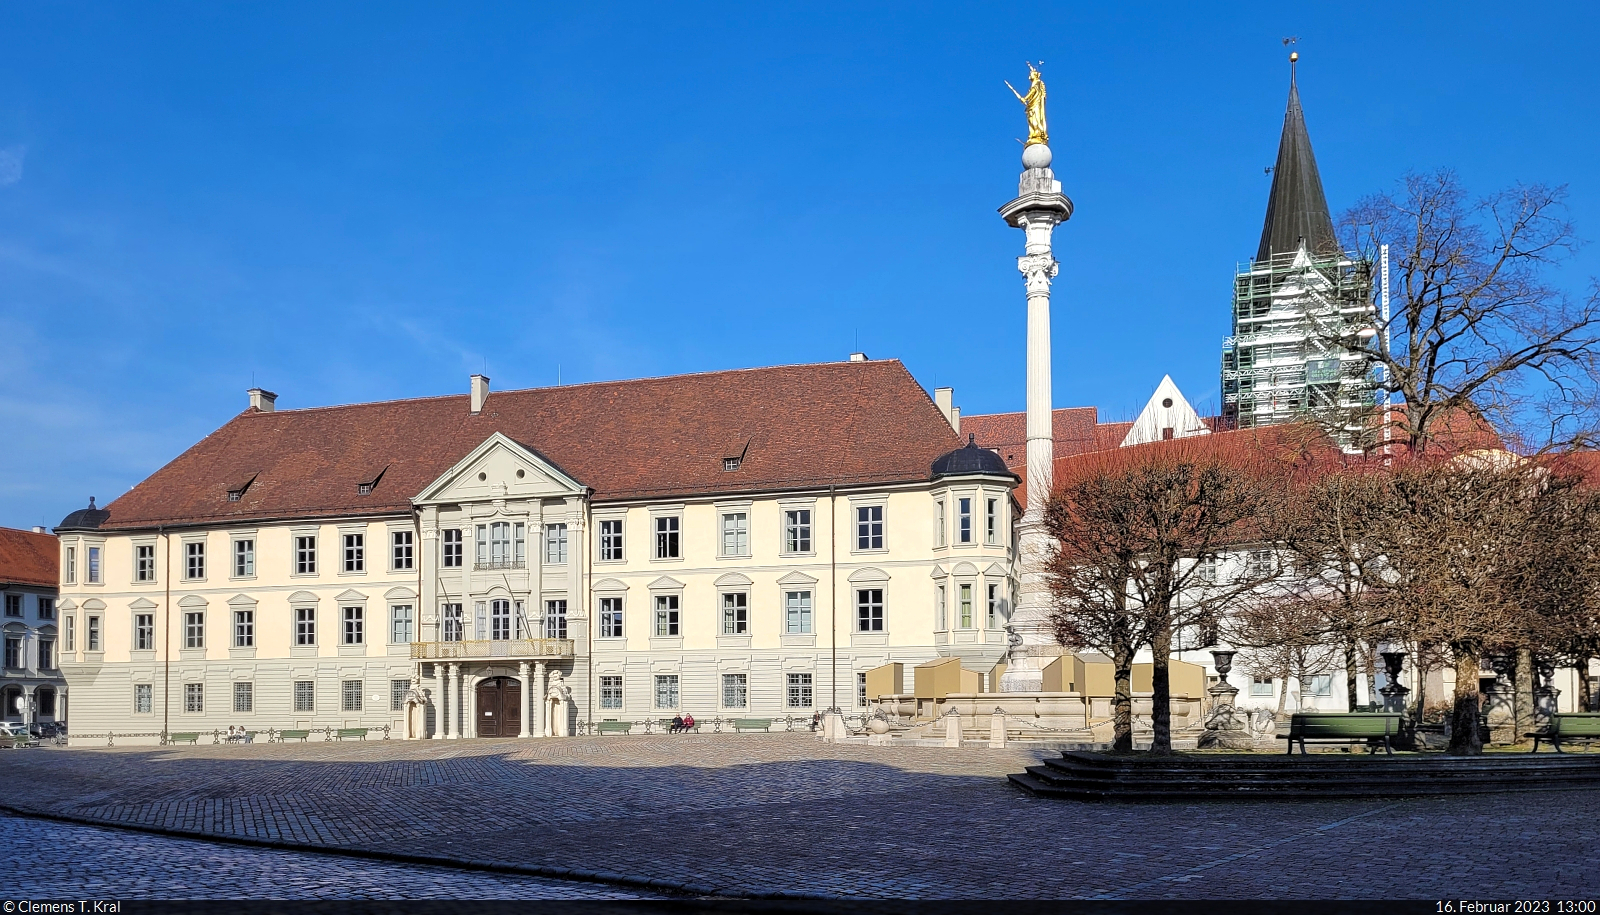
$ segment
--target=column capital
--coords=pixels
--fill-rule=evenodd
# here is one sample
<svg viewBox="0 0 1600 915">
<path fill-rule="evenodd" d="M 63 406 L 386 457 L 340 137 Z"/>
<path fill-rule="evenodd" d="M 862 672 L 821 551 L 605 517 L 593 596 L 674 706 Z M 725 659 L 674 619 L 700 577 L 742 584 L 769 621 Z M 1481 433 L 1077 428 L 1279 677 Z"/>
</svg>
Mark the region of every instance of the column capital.
<svg viewBox="0 0 1600 915">
<path fill-rule="evenodd" d="M 1018 270 L 1025 276 L 1028 295 L 1048 294 L 1051 280 L 1059 273 L 1059 265 L 1050 252 L 1039 254 L 1029 254 L 1018 257 L 1017 262 Z"/>
</svg>

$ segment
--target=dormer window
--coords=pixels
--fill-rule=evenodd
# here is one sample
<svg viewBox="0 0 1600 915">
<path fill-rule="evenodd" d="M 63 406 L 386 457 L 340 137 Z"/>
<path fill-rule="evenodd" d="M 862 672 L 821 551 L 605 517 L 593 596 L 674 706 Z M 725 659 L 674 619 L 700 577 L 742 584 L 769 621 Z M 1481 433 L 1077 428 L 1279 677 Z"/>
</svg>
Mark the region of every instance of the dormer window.
<svg viewBox="0 0 1600 915">
<path fill-rule="evenodd" d="M 239 502 L 258 474 L 253 474 L 226 488 L 226 500 L 229 502 Z"/>
<path fill-rule="evenodd" d="M 242 498 L 243 490 L 231 490 L 227 492 L 227 501 L 232 502 L 239 502 Z"/>
<path fill-rule="evenodd" d="M 357 495 L 370 495 L 378 484 L 386 471 L 387 467 L 386 465 L 369 476 L 363 481 L 357 483 Z"/>
<path fill-rule="evenodd" d="M 737 471 L 743 462 L 741 457 L 725 457 L 723 460 L 723 467 L 724 471 Z"/>
<path fill-rule="evenodd" d="M 369 483 L 358 484 L 357 491 L 359 495 L 370 495 L 376 483 Z"/>
</svg>

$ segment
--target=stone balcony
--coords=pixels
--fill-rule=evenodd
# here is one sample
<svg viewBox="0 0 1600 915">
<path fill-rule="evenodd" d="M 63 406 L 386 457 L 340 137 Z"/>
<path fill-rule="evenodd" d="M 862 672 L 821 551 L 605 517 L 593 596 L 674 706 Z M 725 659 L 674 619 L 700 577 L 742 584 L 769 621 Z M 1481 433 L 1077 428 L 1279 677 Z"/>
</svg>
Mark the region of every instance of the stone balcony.
<svg viewBox="0 0 1600 915">
<path fill-rule="evenodd" d="M 570 659 L 574 657 L 574 642 L 570 639 L 543 639 L 473 640 L 411 643 L 411 658 L 415 660 L 444 661 L 471 660 L 531 660 Z"/>
</svg>

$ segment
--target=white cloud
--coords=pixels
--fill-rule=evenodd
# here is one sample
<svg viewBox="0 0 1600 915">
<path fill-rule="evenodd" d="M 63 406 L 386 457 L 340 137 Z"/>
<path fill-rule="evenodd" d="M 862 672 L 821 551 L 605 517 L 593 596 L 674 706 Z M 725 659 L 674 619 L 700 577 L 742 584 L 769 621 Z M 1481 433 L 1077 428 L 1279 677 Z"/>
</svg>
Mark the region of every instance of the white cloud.
<svg viewBox="0 0 1600 915">
<path fill-rule="evenodd" d="M 23 163 L 26 150 L 25 146 L 18 144 L 0 149 L 0 187 L 7 186 L 21 181 L 23 170 Z"/>
</svg>

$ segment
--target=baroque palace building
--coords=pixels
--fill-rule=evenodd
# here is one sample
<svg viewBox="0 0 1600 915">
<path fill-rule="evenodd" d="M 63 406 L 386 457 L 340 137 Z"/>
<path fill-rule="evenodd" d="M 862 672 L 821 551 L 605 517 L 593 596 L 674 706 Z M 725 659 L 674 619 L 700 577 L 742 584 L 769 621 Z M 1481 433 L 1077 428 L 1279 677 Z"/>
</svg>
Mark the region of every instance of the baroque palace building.
<svg viewBox="0 0 1600 915">
<path fill-rule="evenodd" d="M 278 411 L 273 393 L 252 389 L 249 408 L 108 506 L 76 511 L 57 528 L 63 566 L 60 666 L 72 687 L 74 740 L 111 732 L 149 735 L 227 729 L 388 728 L 393 736 L 445 738 L 571 734 L 578 721 L 672 717 L 797 717 L 864 706 L 867 669 L 952 655 L 992 678 L 1013 601 L 1017 478 L 998 454 L 961 441 L 947 391 L 932 400 L 900 362 L 855 355 L 843 362 L 490 393 L 487 377 L 473 376 L 469 395 Z"/>
</svg>

